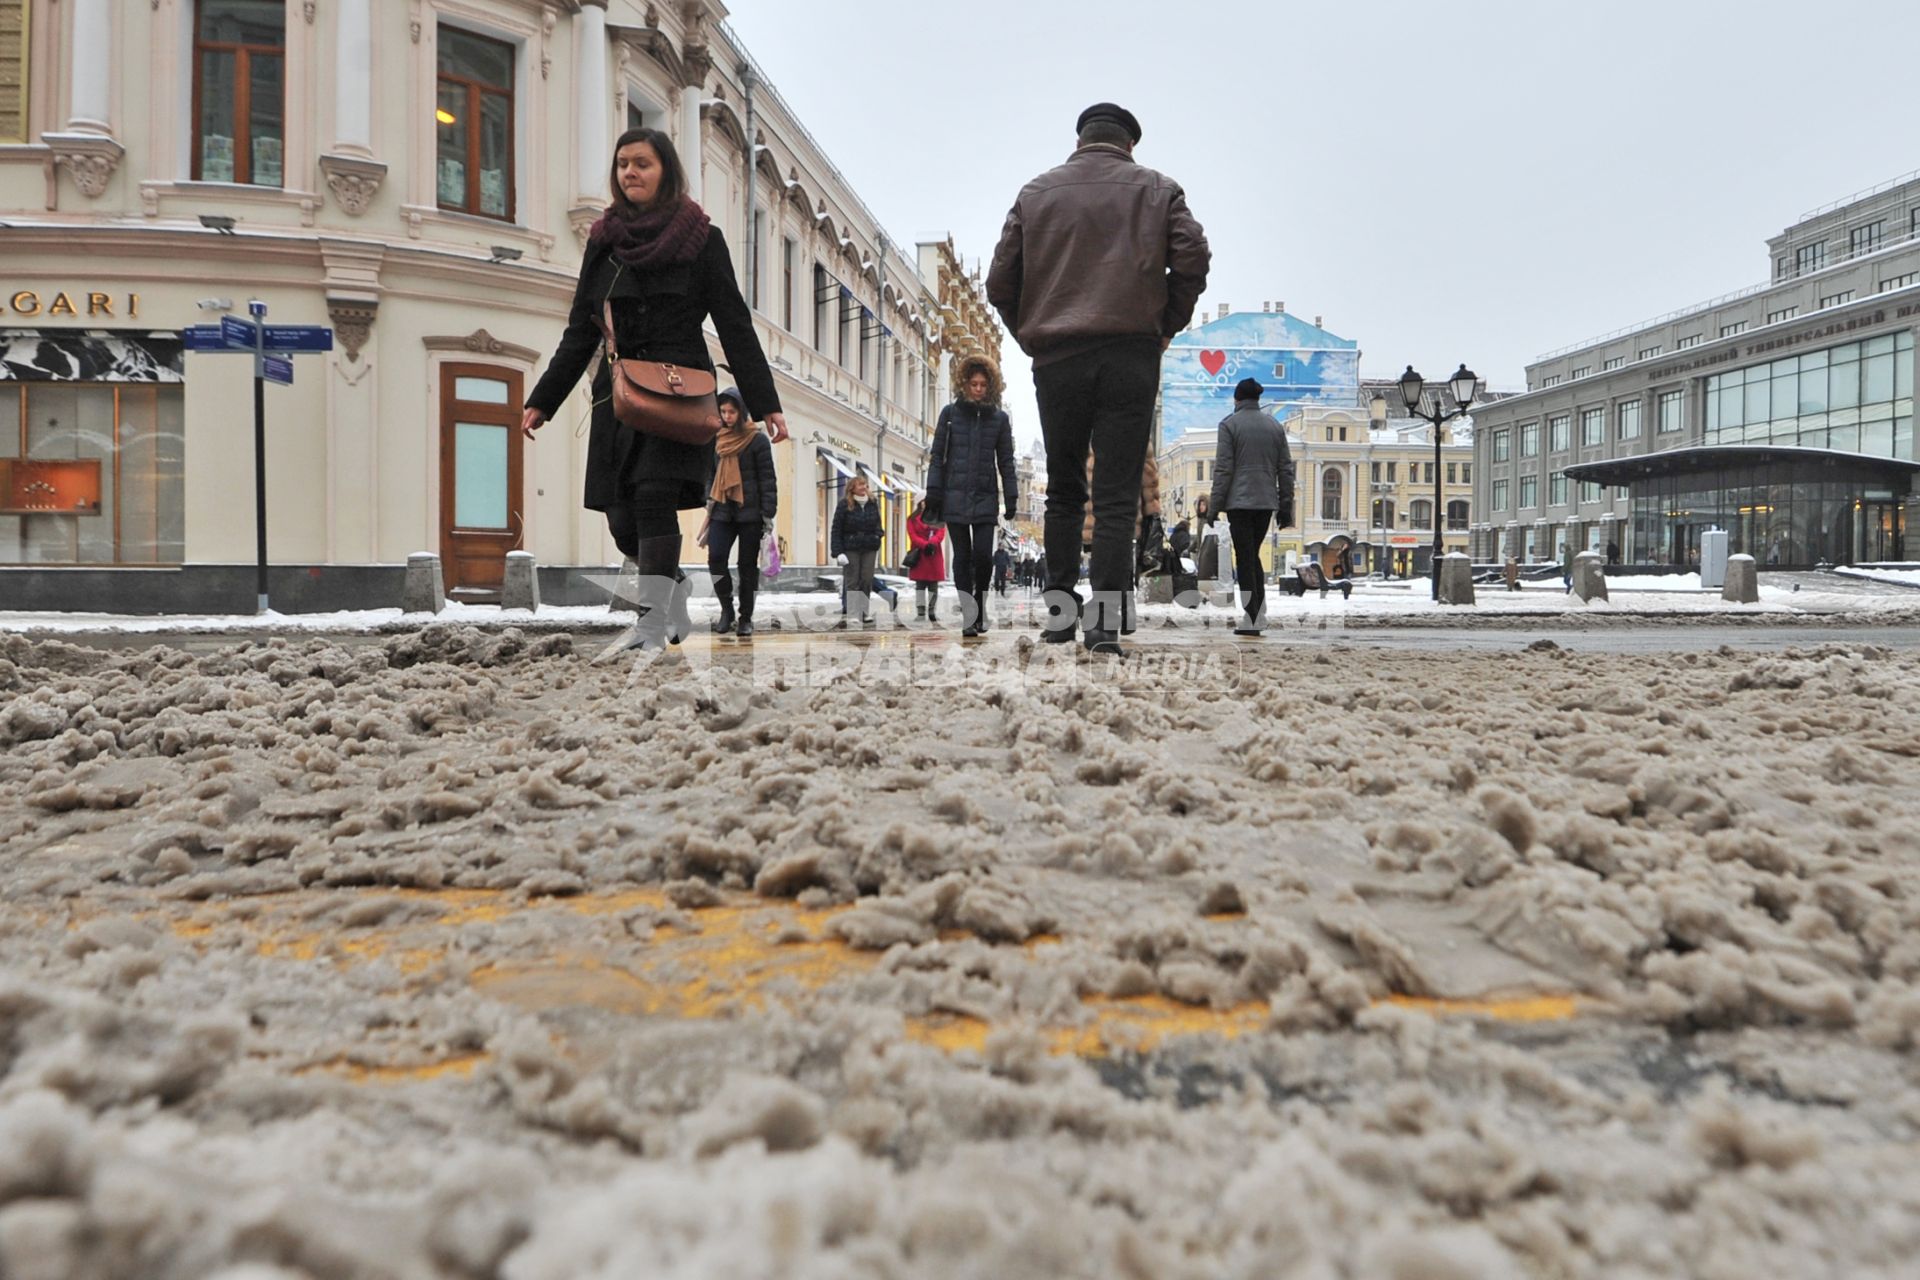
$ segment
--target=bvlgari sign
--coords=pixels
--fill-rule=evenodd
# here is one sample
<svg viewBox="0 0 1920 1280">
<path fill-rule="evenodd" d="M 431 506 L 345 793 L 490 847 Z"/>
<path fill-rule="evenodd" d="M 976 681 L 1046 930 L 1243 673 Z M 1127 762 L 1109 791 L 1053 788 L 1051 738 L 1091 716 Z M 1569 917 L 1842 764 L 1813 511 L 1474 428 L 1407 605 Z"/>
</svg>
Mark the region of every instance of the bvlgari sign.
<svg viewBox="0 0 1920 1280">
<path fill-rule="evenodd" d="M 98 291 L 64 290 L 53 291 L 23 290 L 8 292 L 0 289 L 0 315 L 47 319 L 69 317 L 139 318 L 139 293 L 113 294 Z"/>
</svg>

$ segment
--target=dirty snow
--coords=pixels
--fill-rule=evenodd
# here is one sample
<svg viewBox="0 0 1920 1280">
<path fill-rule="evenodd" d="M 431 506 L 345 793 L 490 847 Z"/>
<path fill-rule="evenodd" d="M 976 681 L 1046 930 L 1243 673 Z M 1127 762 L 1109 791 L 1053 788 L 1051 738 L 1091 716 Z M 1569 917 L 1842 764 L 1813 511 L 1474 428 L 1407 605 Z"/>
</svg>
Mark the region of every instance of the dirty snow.
<svg viewBox="0 0 1920 1280">
<path fill-rule="evenodd" d="M 0 1276 L 43 1277 L 1328 1277 L 1908 1275 L 1920 1243 L 1920 839 L 1907 815 L 1919 792 L 1920 655 L 1863 647 L 1624 657 L 1523 644 L 1497 655 L 1255 647 L 1173 684 L 1067 661 L 1014 630 L 964 653 L 936 638 L 891 642 L 947 663 L 939 681 L 879 662 L 826 685 L 790 682 L 739 648 L 642 670 L 590 666 L 569 635 L 440 624 L 409 635 L 246 639 L 206 652 L 0 636 Z M 1560 999 L 1571 1016 L 1474 1017 L 1474 1001 Z"/>
</svg>

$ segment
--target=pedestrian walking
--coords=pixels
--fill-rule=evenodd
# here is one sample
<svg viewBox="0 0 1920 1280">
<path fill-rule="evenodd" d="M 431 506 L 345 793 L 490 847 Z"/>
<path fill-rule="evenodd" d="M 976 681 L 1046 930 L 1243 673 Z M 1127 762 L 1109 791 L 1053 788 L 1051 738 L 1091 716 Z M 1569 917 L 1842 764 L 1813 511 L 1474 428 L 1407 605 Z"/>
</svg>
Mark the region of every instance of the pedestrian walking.
<svg viewBox="0 0 1920 1280">
<path fill-rule="evenodd" d="M 1234 634 L 1258 637 L 1264 624 L 1265 576 L 1259 552 L 1270 526 L 1291 527 L 1294 517 L 1295 471 L 1284 427 L 1259 405 L 1265 388 L 1254 378 L 1244 378 L 1235 387 L 1235 411 L 1219 423 L 1208 510 L 1226 514 L 1231 539 L 1242 613 Z"/>
<path fill-rule="evenodd" d="M 927 487 L 934 518 L 947 526 L 953 553 L 953 574 L 962 612 L 964 637 L 984 636 L 988 629 L 986 596 L 992 579 L 996 531 L 1000 517 L 1012 520 L 1017 500 L 1017 476 L 1011 420 L 1002 405 L 1003 384 L 996 362 L 982 353 L 963 357 L 956 374 L 954 401 L 941 411 L 931 445 Z"/>
<path fill-rule="evenodd" d="M 674 365 L 683 370 L 714 371 L 702 323 L 711 318 L 751 419 L 766 422 L 772 443 L 788 438 L 775 383 L 741 292 L 724 237 L 688 193 L 683 167 L 668 136 L 653 129 L 633 129 L 619 136 L 610 171 L 611 205 L 590 231 L 565 330 L 544 375 L 527 399 L 520 428 L 529 440 L 556 413 L 598 351 Z M 688 444 L 624 425 L 615 417 L 609 361 L 603 360 L 594 379 L 583 497 L 585 508 L 603 513 L 615 546 L 638 567 L 640 612 L 629 629 L 602 653 L 603 659 L 631 647 L 656 651 L 692 632 L 685 602 L 690 588 L 680 568 L 680 511 L 700 509 L 710 494 L 717 466 L 715 444 Z"/>
<path fill-rule="evenodd" d="M 1174 603 L 1194 609 L 1199 603 L 1197 576 L 1192 567 L 1192 536 L 1187 518 L 1182 517 L 1176 524 L 1168 539 L 1170 556 L 1171 592 Z"/>
<path fill-rule="evenodd" d="M 1161 503 L 1157 459 L 1150 445 L 1144 459 L 1139 484 L 1139 499 L 1132 536 L 1127 589 L 1121 594 L 1121 634 L 1131 634 L 1134 630 L 1134 591 L 1143 562 L 1164 544 L 1165 536 L 1161 515 Z M 1093 547 L 1095 518 L 1090 508 L 1081 526 L 1082 550 L 1090 556 Z M 1089 453 L 1086 469 L 1086 481 L 1090 492 L 1092 487 L 1095 463 L 1093 454 Z"/>
<path fill-rule="evenodd" d="M 939 588 L 946 575 L 944 544 L 947 530 L 942 525 L 929 523 L 926 517 L 927 502 L 923 497 L 910 514 L 907 525 L 911 563 L 908 567 L 909 578 L 916 584 L 916 619 L 936 623 Z"/>
<path fill-rule="evenodd" d="M 1196 533 L 1197 549 L 1195 554 L 1197 580 L 1210 581 L 1219 577 L 1220 553 L 1219 533 L 1215 525 L 1209 495 L 1201 495 L 1196 502 Z"/>
<path fill-rule="evenodd" d="M 708 567 L 720 608 L 715 633 L 749 639 L 753 636 L 753 610 L 759 581 L 761 546 L 766 531 L 777 515 L 777 483 L 771 445 L 764 433 L 749 418 L 738 390 L 730 387 L 718 394 L 722 430 L 716 442 L 717 467 L 708 510 Z M 739 610 L 736 621 L 733 580 L 727 561 L 737 545 Z"/>
<path fill-rule="evenodd" d="M 1004 598 L 1007 594 L 1008 580 L 1012 565 L 1012 556 L 1003 539 L 994 553 L 993 580 L 993 589 L 996 594 Z"/>
<path fill-rule="evenodd" d="M 875 626 L 870 600 L 879 551 L 884 539 L 880 508 L 871 498 L 868 482 L 864 476 L 857 476 L 847 483 L 845 498 L 836 510 L 831 529 L 830 550 L 842 569 L 842 627 L 852 620 L 865 627 Z"/>
<path fill-rule="evenodd" d="M 1020 192 L 1006 220 L 987 280 L 987 296 L 1032 362 L 1047 461 L 1048 493 L 1045 520 L 1046 585 L 1054 615 L 1043 638 L 1071 643 L 1077 628 L 1090 651 L 1119 655 L 1120 600 L 1131 579 L 1133 530 L 1159 380 L 1160 354 L 1191 319 L 1211 265 L 1207 242 L 1177 183 L 1132 159 L 1143 132 L 1133 114 L 1109 102 L 1083 111 L 1076 124 L 1077 146 L 1065 162 L 1032 180 Z M 1095 520 L 1089 601 L 1083 609 L 1077 602 L 1081 523 L 1090 496 Z M 1090 448 L 1096 463 L 1091 487 L 1084 472 Z"/>
</svg>

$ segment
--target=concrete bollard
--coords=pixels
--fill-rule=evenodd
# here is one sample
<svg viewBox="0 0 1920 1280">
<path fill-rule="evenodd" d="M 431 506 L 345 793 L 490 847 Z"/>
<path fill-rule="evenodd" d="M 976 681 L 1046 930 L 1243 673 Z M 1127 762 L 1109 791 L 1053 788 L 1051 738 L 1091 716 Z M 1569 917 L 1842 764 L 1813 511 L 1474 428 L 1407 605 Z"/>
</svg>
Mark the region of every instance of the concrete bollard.
<svg viewBox="0 0 1920 1280">
<path fill-rule="evenodd" d="M 1752 556 L 1747 554 L 1739 554 L 1728 557 L 1722 595 L 1723 601 L 1741 604 L 1758 604 L 1757 575 L 1756 562 Z"/>
<path fill-rule="evenodd" d="M 625 612 L 638 613 L 639 576 L 636 561 L 625 557 L 618 573 L 617 582 L 609 603 L 609 611 L 616 613 Z"/>
<path fill-rule="evenodd" d="M 1592 551 L 1583 551 L 1576 556 L 1572 572 L 1572 590 L 1574 595 L 1584 603 L 1595 599 L 1606 600 L 1610 599 L 1604 575 L 1604 560 L 1600 553 Z"/>
<path fill-rule="evenodd" d="M 440 613 L 446 604 L 440 557 L 432 552 L 416 552 L 409 555 L 407 563 L 403 599 L 403 613 Z"/>
<path fill-rule="evenodd" d="M 517 550 L 506 553 L 501 605 L 503 609 L 518 609 L 535 612 L 540 606 L 536 561 L 532 554 L 523 550 Z"/>
<path fill-rule="evenodd" d="M 1442 561 L 1439 585 L 1439 602 L 1443 604 L 1460 605 L 1472 605 L 1476 603 L 1471 560 L 1466 554 L 1454 552 L 1446 555 Z"/>
</svg>

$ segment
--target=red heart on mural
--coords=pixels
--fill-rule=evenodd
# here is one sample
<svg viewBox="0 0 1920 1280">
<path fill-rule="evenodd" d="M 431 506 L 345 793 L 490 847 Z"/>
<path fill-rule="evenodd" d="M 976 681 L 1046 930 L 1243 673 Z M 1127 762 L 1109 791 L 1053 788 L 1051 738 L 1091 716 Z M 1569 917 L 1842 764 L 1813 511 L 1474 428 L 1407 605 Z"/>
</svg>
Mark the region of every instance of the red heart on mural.
<svg viewBox="0 0 1920 1280">
<path fill-rule="evenodd" d="M 1226 359 L 1226 352 L 1218 350 L 1203 350 L 1199 356 L 1200 363 L 1210 375 L 1217 375 L 1224 366 Z"/>
</svg>

